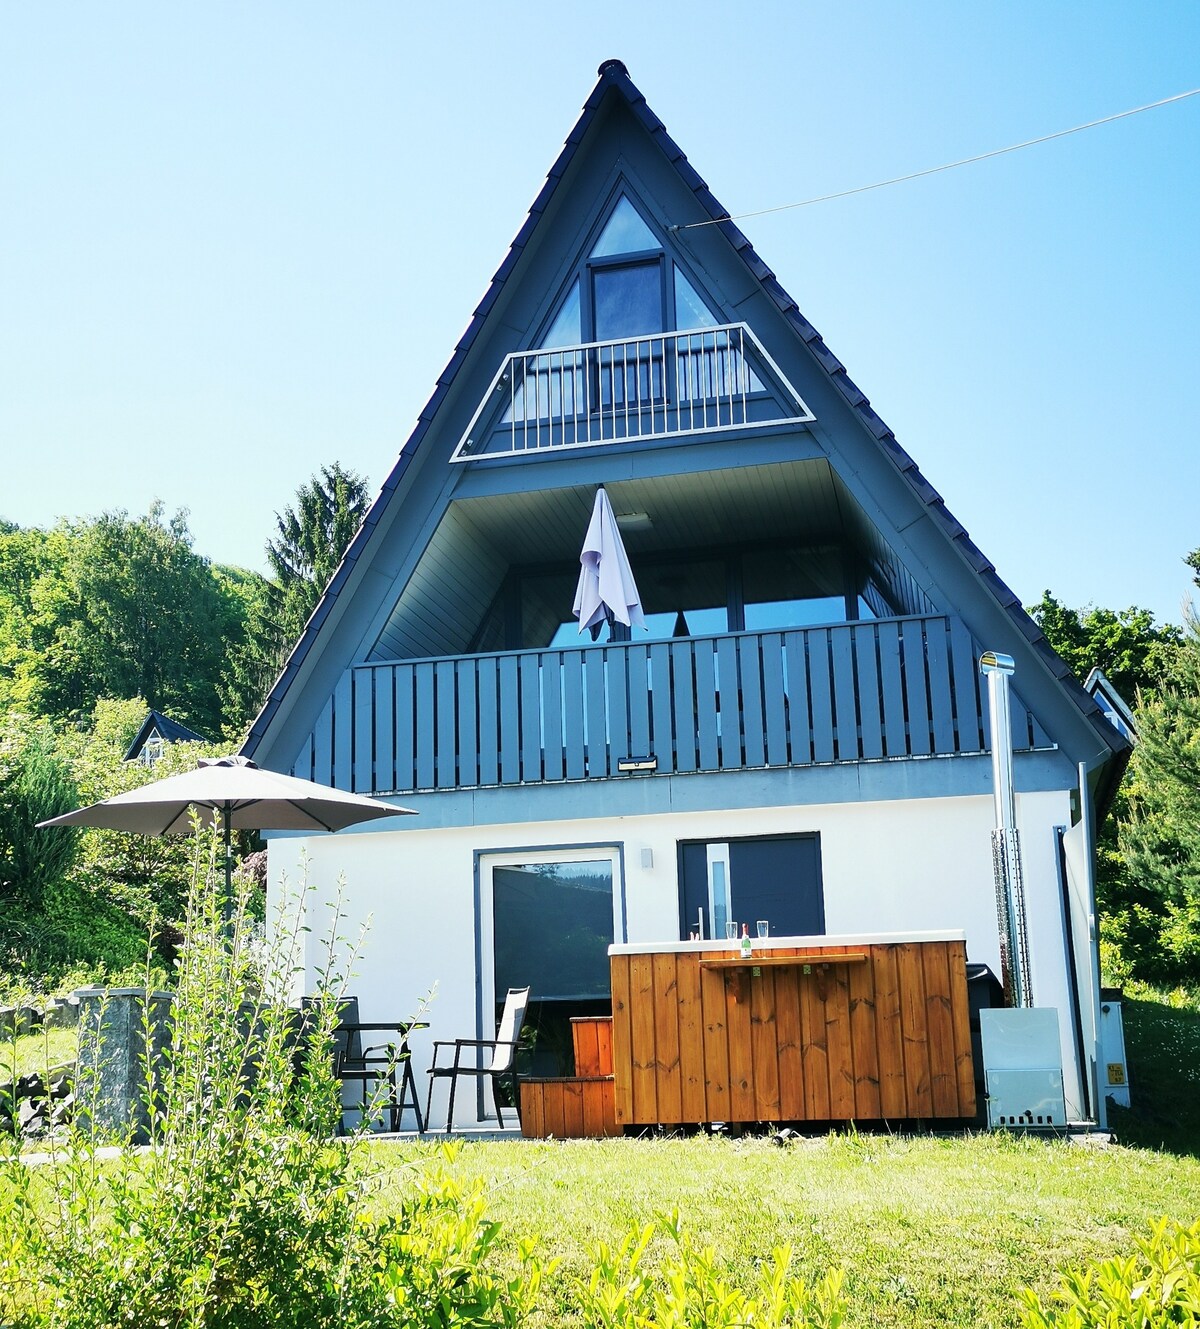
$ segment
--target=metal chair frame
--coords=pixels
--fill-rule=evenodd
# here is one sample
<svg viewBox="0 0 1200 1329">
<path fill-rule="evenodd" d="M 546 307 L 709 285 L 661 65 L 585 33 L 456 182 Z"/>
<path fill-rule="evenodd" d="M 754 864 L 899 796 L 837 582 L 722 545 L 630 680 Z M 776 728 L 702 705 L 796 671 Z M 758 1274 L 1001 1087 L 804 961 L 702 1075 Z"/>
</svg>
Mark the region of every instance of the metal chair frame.
<svg viewBox="0 0 1200 1329">
<path fill-rule="evenodd" d="M 388 1089 L 386 1103 L 389 1113 L 389 1128 L 394 1134 L 400 1130 L 404 1108 L 411 1103 L 420 1135 L 425 1129 L 407 1039 L 413 1030 L 428 1027 L 425 1023 L 416 1021 L 366 1022 L 360 1020 L 357 996 L 347 996 L 340 1002 L 338 1023 L 333 1028 L 333 1073 L 339 1083 L 357 1083 L 362 1087 L 358 1109 L 363 1118 L 379 1085 L 386 1082 Z M 397 1040 L 363 1048 L 362 1032 L 394 1032 L 400 1036 Z M 306 997 L 301 1004 L 303 1008 L 313 1003 Z M 348 1104 L 343 1110 L 354 1110 L 354 1104 Z M 338 1128 L 344 1131 L 344 1123 Z"/>
<path fill-rule="evenodd" d="M 427 1072 L 430 1076 L 425 1116 L 428 1123 L 434 1084 L 437 1079 L 450 1078 L 446 1133 L 452 1133 L 457 1080 L 459 1076 L 491 1079 L 493 1099 L 500 1127 L 505 1126 L 499 1094 L 499 1081 L 507 1076 L 510 1080 L 517 1118 L 520 1125 L 520 1100 L 516 1069 L 516 1057 L 530 989 L 509 989 L 495 1039 L 462 1039 L 435 1041 L 433 1045 L 433 1061 Z M 461 1060 L 464 1049 L 491 1049 L 490 1065 L 463 1065 Z M 452 1064 L 438 1066 L 439 1048 L 454 1048 Z"/>
<path fill-rule="evenodd" d="M 416 1026 L 408 1021 L 388 1026 L 373 1022 L 339 1025 L 334 1034 L 347 1033 L 347 1051 L 339 1047 L 335 1053 L 335 1077 L 342 1082 L 356 1082 L 362 1084 L 360 1111 L 364 1116 L 372 1096 L 381 1082 L 388 1084 L 389 1127 L 392 1133 L 400 1132 L 404 1108 L 410 1102 L 416 1118 L 418 1134 L 423 1134 L 425 1129 L 407 1041 L 409 1032 Z M 400 1035 L 400 1041 L 365 1047 L 355 1056 L 349 1050 L 360 1038 L 361 1032 L 380 1028 L 395 1029 Z M 397 1083 L 397 1070 L 401 1077 Z"/>
</svg>

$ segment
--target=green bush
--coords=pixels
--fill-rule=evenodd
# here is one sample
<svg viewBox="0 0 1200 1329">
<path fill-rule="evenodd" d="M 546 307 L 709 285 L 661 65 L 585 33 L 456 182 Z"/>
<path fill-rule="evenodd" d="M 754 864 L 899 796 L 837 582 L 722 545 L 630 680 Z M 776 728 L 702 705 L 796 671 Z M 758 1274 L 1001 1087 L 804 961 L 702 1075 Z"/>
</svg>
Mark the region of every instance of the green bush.
<svg viewBox="0 0 1200 1329">
<path fill-rule="evenodd" d="M 36 910 L 47 888 L 62 878 L 75 862 L 78 832 L 67 828 L 38 829 L 37 823 L 76 807 L 78 789 L 65 762 L 56 755 L 53 732 L 48 727 L 14 711 L 0 722 L 0 900 Z"/>
<path fill-rule="evenodd" d="M 371 1329 L 377 1326 L 511 1326 L 531 1308 L 542 1272 L 529 1246 L 522 1248 L 520 1273 L 507 1279 L 492 1274 L 487 1265 L 497 1229 L 486 1220 L 478 1188 L 463 1189 L 439 1171 L 417 1176 L 398 1216 L 377 1220 L 367 1208 L 370 1180 L 353 1159 L 353 1140 L 336 1137 L 342 1110 L 329 1052 L 349 949 L 332 933 L 326 942 L 322 981 L 304 1021 L 281 1001 L 299 970 L 305 933 L 278 920 L 273 944 L 265 948 L 253 939 L 247 886 L 239 888 L 231 925 L 222 920 L 223 885 L 218 838 L 199 835 L 166 1052 L 144 1067 L 143 1103 L 154 1148 L 140 1153 L 129 1148 L 133 1126 L 119 1137 L 116 1157 L 101 1162 L 103 1089 L 97 1074 L 80 1073 L 76 1119 L 44 1167 L 30 1168 L 21 1160 L 16 1142 L 0 1143 L 0 1323 L 15 1329 L 109 1329 L 128 1324 L 213 1329 Z M 152 1046 L 149 1014 L 143 1033 Z M 294 899 L 288 917 L 302 915 Z"/>
<path fill-rule="evenodd" d="M 1136 1240 L 1137 1255 L 1117 1257 L 1083 1269 L 1067 1270 L 1048 1307 L 1028 1288 L 1022 1292 L 1022 1323 L 1026 1329 L 1154 1329 L 1200 1323 L 1200 1221 L 1189 1227 L 1163 1219 L 1152 1223 L 1149 1237 Z"/>
<path fill-rule="evenodd" d="M 615 1249 L 601 1242 L 593 1252 L 593 1269 L 588 1281 L 577 1284 L 577 1294 L 584 1325 L 592 1329 L 758 1329 L 837 1329 L 845 1317 L 841 1271 L 831 1269 L 812 1287 L 790 1274 L 791 1249 L 778 1247 L 760 1266 L 758 1287 L 751 1293 L 729 1283 L 712 1247 L 699 1248 L 681 1228 L 678 1210 L 639 1230 L 635 1226 Z M 643 1259 L 656 1233 L 666 1234 L 674 1246 L 656 1275 L 643 1268 Z"/>
</svg>

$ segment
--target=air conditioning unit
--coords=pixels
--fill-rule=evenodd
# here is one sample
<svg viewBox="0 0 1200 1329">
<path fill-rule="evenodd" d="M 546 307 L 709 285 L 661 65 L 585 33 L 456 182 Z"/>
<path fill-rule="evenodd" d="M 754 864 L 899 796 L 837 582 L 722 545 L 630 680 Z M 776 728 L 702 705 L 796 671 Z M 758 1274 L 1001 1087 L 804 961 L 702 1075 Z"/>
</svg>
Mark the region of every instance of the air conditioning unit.
<svg viewBox="0 0 1200 1329">
<path fill-rule="evenodd" d="M 1050 1008 L 981 1009 L 980 1028 L 989 1127 L 995 1129 L 1062 1131 L 1067 1125 L 1057 1010 Z"/>
</svg>

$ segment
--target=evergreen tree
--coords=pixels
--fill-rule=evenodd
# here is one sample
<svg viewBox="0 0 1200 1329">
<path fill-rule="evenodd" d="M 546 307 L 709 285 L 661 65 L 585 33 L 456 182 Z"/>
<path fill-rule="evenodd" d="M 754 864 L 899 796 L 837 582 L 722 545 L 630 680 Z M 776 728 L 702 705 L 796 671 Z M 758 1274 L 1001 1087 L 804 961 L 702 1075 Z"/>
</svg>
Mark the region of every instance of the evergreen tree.
<svg viewBox="0 0 1200 1329">
<path fill-rule="evenodd" d="M 297 490 L 295 504 L 276 516 L 277 538 L 267 541 L 266 553 L 280 593 L 279 627 L 289 649 L 295 643 L 365 515 L 368 504 L 367 480 L 335 463 L 325 467 Z"/>
<path fill-rule="evenodd" d="M 1200 622 L 1192 618 L 1169 681 L 1156 695 L 1144 693 L 1137 715 L 1139 736 L 1132 760 L 1129 790 L 1130 818 L 1120 827 L 1120 844 L 1132 890 L 1121 919 L 1123 955 L 1145 976 L 1178 981 L 1200 982 Z"/>
<path fill-rule="evenodd" d="M 247 592 L 248 614 L 244 639 L 230 651 L 221 690 L 229 731 L 243 733 L 253 719 L 293 647 L 368 509 L 367 480 L 336 462 L 322 470 L 297 490 L 295 504 L 276 516 L 276 537 L 266 542 L 266 554 L 275 579 L 257 584 Z"/>
<path fill-rule="evenodd" d="M 56 755 L 53 733 L 47 725 L 34 723 L 29 717 L 12 712 L 0 724 L 0 901 L 14 902 L 26 908 L 39 908 L 46 889 L 69 871 L 75 860 L 79 833 L 69 828 L 38 829 L 38 823 L 72 809 L 77 804 L 78 790 L 67 764 Z"/>
<path fill-rule="evenodd" d="M 1157 625 L 1151 612 L 1134 606 L 1121 612 L 1088 606 L 1081 610 L 1066 607 L 1047 591 L 1030 612 L 1056 651 L 1083 683 L 1093 666 L 1101 668 L 1131 708 L 1149 704 L 1175 669 L 1182 647 L 1183 633 L 1172 624 Z M 1160 902 L 1157 889 L 1131 869 L 1121 841 L 1129 815 L 1134 776 L 1128 773 L 1098 834 L 1096 890 L 1106 965 L 1115 976 L 1153 977 L 1161 973 Z"/>
</svg>

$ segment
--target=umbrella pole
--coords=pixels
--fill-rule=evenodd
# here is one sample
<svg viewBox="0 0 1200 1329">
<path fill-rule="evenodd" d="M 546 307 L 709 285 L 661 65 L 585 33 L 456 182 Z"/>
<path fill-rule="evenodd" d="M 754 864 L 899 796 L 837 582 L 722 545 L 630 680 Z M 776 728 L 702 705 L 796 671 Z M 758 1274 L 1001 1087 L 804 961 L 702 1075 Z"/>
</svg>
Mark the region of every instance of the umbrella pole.
<svg viewBox="0 0 1200 1329">
<path fill-rule="evenodd" d="M 231 930 L 233 912 L 232 889 L 232 873 L 233 869 L 232 854 L 231 822 L 232 812 L 231 805 L 227 802 L 223 810 L 225 871 L 225 891 L 223 901 L 223 915 L 227 933 Z"/>
</svg>

